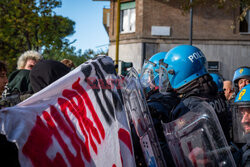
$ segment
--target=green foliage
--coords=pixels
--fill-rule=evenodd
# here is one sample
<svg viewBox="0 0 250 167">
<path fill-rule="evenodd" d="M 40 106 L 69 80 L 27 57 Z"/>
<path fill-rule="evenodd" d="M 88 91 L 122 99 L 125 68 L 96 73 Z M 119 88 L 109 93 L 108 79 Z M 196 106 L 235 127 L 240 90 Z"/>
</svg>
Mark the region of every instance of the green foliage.
<svg viewBox="0 0 250 167">
<path fill-rule="evenodd" d="M 83 56 L 80 51 L 76 52 L 74 47 L 71 47 L 69 41 L 65 38 L 70 35 L 71 35 L 75 32 L 74 29 L 75 22 L 65 17 L 56 15 L 53 11 L 54 8 L 61 6 L 61 0 L 0 0 L 0 60 L 4 61 L 8 66 L 8 70 L 13 71 L 16 67 L 17 58 L 25 51 L 33 49 L 39 51 L 43 50 L 46 54 L 50 55 L 54 60 L 59 58 L 55 56 L 71 56 L 72 59 L 78 59 L 72 57 L 76 56 Z"/>
<path fill-rule="evenodd" d="M 184 12 L 188 12 L 190 8 L 190 7 L 194 7 L 196 6 L 212 4 L 220 9 L 221 8 L 229 7 L 231 9 L 242 7 L 243 11 L 249 9 L 250 7 L 250 0 L 162 0 L 163 1 L 170 2 L 174 2 L 180 4 L 179 8 L 183 9 Z M 192 1 L 192 3 L 190 2 Z M 243 14 L 242 12 L 241 14 Z"/>
<path fill-rule="evenodd" d="M 66 45 L 62 47 L 60 51 L 58 48 L 55 48 L 45 49 L 43 53 L 45 59 L 51 59 L 60 61 L 64 59 L 69 59 L 73 61 L 76 67 L 77 66 L 78 66 L 89 59 L 91 59 L 99 55 L 107 55 L 107 52 L 103 51 L 104 50 L 95 51 L 91 49 L 85 50 L 82 54 L 82 50 L 80 50 L 76 51 L 76 48 L 73 46 Z"/>
</svg>

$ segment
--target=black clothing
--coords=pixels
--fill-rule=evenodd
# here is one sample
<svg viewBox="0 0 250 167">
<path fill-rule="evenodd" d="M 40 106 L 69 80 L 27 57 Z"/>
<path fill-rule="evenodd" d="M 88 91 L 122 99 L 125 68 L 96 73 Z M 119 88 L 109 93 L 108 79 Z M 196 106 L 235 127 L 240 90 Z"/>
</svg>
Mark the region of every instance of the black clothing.
<svg viewBox="0 0 250 167">
<path fill-rule="evenodd" d="M 41 60 L 33 67 L 30 73 L 30 80 L 32 88 L 34 92 L 37 92 L 49 85 L 55 81 L 68 73 L 71 69 L 67 67 L 67 66 L 60 62 L 52 60 Z"/>
<path fill-rule="evenodd" d="M 167 92 L 164 94 L 162 94 L 158 92 L 157 92 L 149 96 L 149 97 L 147 101 L 148 106 L 154 125 L 159 141 L 161 149 L 163 153 L 164 158 L 167 165 L 168 166 L 174 166 L 173 158 L 172 157 L 170 152 L 164 135 L 162 126 L 162 122 L 169 122 L 171 118 L 171 116 L 170 114 L 172 109 L 178 104 L 180 100 L 174 92 Z"/>
<path fill-rule="evenodd" d="M 20 166 L 18 158 L 18 151 L 16 145 L 14 143 L 7 141 L 6 137 L 4 135 L 0 134 L 0 158 L 1 166 L 12 167 L 18 167 Z"/>
<path fill-rule="evenodd" d="M 170 116 L 171 111 L 180 101 L 180 100 L 174 92 L 167 92 L 164 94 L 157 92 L 149 97 L 147 101 L 148 107 L 150 111 L 154 124 L 155 128 L 161 132 L 163 132 L 161 122 L 170 122 L 171 120 Z M 165 138 L 164 135 L 161 137 Z"/>
<path fill-rule="evenodd" d="M 208 75 L 207 77 L 206 75 L 200 78 L 199 78 L 191 83 L 191 85 L 195 85 L 192 90 L 191 88 L 190 90 L 190 85 L 186 85 L 188 92 L 185 92 L 185 87 L 182 88 L 183 97 L 181 101 L 172 112 L 172 120 L 174 120 L 185 114 L 201 103 L 203 101 L 205 101 L 209 103 L 214 109 L 216 113 L 224 133 L 227 140 L 228 141 L 230 141 L 230 126 L 231 124 L 230 115 L 225 99 L 223 100 L 217 92 L 217 88 L 216 84 L 212 81 L 212 77 Z"/>
<path fill-rule="evenodd" d="M 130 122 L 131 134 L 131 136 L 133 144 L 135 158 L 135 162 L 137 167 L 143 167 L 147 166 L 143 153 L 143 151 L 140 144 L 140 139 L 137 134 L 134 126 L 132 122 Z"/>
</svg>

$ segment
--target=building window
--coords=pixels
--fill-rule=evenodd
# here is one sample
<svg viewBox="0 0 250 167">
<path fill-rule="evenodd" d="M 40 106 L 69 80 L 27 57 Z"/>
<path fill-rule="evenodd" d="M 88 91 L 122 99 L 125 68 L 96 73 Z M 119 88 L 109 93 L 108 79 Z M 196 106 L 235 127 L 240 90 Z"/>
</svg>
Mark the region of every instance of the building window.
<svg viewBox="0 0 250 167">
<path fill-rule="evenodd" d="M 120 15 L 121 13 L 120 19 L 121 17 L 120 25 L 121 23 L 120 28 L 120 32 L 122 33 L 126 33 L 135 32 L 135 21 L 136 17 L 135 6 L 135 1 L 131 2 L 121 3 L 121 10 Z"/>
<path fill-rule="evenodd" d="M 220 68 L 220 62 L 216 61 L 209 61 L 207 62 L 208 72 L 219 72 Z"/>
<path fill-rule="evenodd" d="M 243 21 L 240 22 L 240 32 L 243 33 L 250 33 L 250 10 L 248 10 L 246 15 Z"/>
</svg>

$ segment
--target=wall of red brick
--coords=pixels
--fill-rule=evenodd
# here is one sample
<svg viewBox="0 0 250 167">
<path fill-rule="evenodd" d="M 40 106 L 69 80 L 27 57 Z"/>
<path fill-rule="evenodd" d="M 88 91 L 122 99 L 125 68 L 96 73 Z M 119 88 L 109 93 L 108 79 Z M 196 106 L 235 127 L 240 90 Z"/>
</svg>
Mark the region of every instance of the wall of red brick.
<svg viewBox="0 0 250 167">
<path fill-rule="evenodd" d="M 152 42 L 159 42 L 159 39 L 163 39 L 163 43 L 169 40 L 188 40 L 190 31 L 190 17 L 189 12 L 184 13 L 179 7 L 181 5 L 174 1 L 166 2 L 162 0 L 136 0 L 136 32 L 127 34 L 120 34 L 120 40 L 123 41 L 134 39 L 139 41 L 148 40 L 152 39 Z M 240 9 L 228 10 L 226 6 L 225 9 L 219 9 L 211 3 L 205 6 L 201 6 L 193 8 L 193 40 L 217 40 L 221 41 L 226 40 L 250 40 L 250 35 L 241 35 L 239 32 L 239 24 L 237 18 Z M 116 35 L 116 1 L 111 0 L 111 21 L 110 40 L 112 43 L 115 39 Z M 151 36 L 151 26 L 171 26 L 171 35 L 167 37 Z M 123 2 L 131 1 L 132 0 L 121 0 L 121 4 Z"/>
</svg>

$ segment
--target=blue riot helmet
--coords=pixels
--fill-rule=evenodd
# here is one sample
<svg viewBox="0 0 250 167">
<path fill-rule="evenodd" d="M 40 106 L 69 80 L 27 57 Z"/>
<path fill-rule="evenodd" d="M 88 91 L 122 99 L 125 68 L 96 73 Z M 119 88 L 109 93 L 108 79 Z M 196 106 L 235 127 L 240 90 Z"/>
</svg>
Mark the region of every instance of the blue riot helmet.
<svg viewBox="0 0 250 167">
<path fill-rule="evenodd" d="M 234 142 L 239 143 L 244 143 L 245 140 L 244 135 L 250 133 L 250 84 L 242 88 L 235 98 L 235 104 L 233 112 L 233 129 L 234 135 L 233 133 L 234 141 Z"/>
<path fill-rule="evenodd" d="M 156 89 L 159 85 L 159 61 L 163 61 L 167 52 L 160 52 L 152 56 L 149 60 L 145 60 L 144 64 L 142 68 L 142 71 L 140 75 L 140 80 L 143 87 L 146 92 L 147 93 L 152 90 Z"/>
<path fill-rule="evenodd" d="M 196 47 L 189 45 L 179 45 L 179 46 L 172 48 L 167 54 L 161 66 L 160 73 L 161 78 L 160 89 L 167 89 L 163 87 L 167 87 L 170 86 L 174 89 L 178 89 L 181 88 L 195 79 L 208 73 L 206 67 L 205 68 L 206 60 L 206 59 L 204 55 L 201 51 L 201 50 Z"/>
<path fill-rule="evenodd" d="M 244 86 L 246 85 L 244 85 L 242 86 L 238 84 L 239 80 L 241 79 L 245 79 L 250 80 L 250 67 L 241 67 L 237 69 L 236 70 L 234 74 L 233 81 L 235 88 L 239 89 L 239 87 L 241 87 L 240 89 Z M 239 91 L 237 90 L 236 90 L 237 92 Z"/>
<path fill-rule="evenodd" d="M 210 73 L 211 77 L 212 75 L 213 80 L 216 84 L 218 89 L 218 92 L 223 92 L 223 80 L 221 76 L 215 73 Z"/>
</svg>

